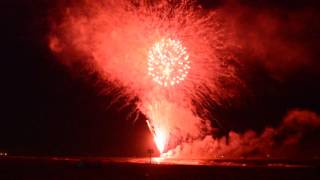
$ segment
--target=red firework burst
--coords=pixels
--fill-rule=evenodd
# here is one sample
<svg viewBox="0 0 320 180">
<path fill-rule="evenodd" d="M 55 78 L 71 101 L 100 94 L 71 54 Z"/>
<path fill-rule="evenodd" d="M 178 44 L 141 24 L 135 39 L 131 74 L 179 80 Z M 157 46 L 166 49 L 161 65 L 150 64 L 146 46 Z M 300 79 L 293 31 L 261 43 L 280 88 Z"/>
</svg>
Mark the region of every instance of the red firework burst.
<svg viewBox="0 0 320 180">
<path fill-rule="evenodd" d="M 173 86 L 176 84 L 178 84 L 185 79 L 188 73 L 190 66 L 189 56 L 187 53 L 185 48 L 180 41 L 169 38 L 167 39 L 162 39 L 154 44 L 150 49 L 148 53 L 148 73 L 152 78 L 156 82 L 160 85 L 166 87 L 169 85 Z"/>
<path fill-rule="evenodd" d="M 193 105 L 200 105 L 204 102 L 217 99 L 221 77 L 233 77 L 232 69 L 227 67 L 222 60 L 231 55 L 221 51 L 229 47 L 225 39 L 223 27 L 218 20 L 220 15 L 212 11 L 206 12 L 188 0 L 183 0 L 179 3 L 172 3 L 166 0 L 160 0 L 150 4 L 141 2 L 138 6 L 130 1 L 123 0 L 115 1 L 103 1 L 95 0 L 89 1 L 77 0 L 74 6 L 66 7 L 65 14 L 53 25 L 50 40 L 50 46 L 53 51 L 66 57 L 63 62 L 69 65 L 74 64 L 68 60 L 79 59 L 68 57 L 82 55 L 89 57 L 87 61 L 90 66 L 100 73 L 102 78 L 112 82 L 120 87 L 126 87 L 121 94 L 130 100 L 138 96 L 137 110 L 146 115 L 149 127 L 154 137 L 155 142 L 160 152 L 166 151 L 178 145 L 191 137 L 195 139 L 206 133 L 204 129 L 209 129 L 210 123 L 205 119 L 199 118 L 197 109 L 205 110 L 205 106 L 198 108 Z M 108 86 L 105 93 L 114 93 L 113 88 Z M 223 94 L 227 94 L 224 88 Z"/>
</svg>

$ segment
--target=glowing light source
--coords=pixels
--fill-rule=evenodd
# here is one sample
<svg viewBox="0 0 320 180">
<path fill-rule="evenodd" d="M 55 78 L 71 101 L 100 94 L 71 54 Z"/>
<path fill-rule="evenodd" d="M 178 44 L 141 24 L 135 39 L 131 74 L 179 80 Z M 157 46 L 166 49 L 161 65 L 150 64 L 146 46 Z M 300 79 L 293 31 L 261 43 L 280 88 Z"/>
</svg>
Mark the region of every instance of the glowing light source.
<svg viewBox="0 0 320 180">
<path fill-rule="evenodd" d="M 148 73 L 152 78 L 156 82 L 160 85 L 165 87 L 170 86 L 181 83 L 179 82 L 184 81 L 191 67 L 190 66 L 189 56 L 185 48 L 180 41 L 169 38 L 164 38 L 154 44 L 150 49 L 148 53 Z"/>
<path fill-rule="evenodd" d="M 155 135 L 154 140 L 160 153 L 162 153 L 163 152 L 165 148 L 166 138 L 165 133 L 163 131 L 157 130 L 159 131 L 156 131 Z"/>
<path fill-rule="evenodd" d="M 154 137 L 154 141 L 160 153 L 164 153 L 163 152 L 165 148 L 166 142 L 166 137 L 165 132 L 160 130 L 160 128 L 156 128 L 150 124 L 150 123 L 147 119 L 146 121 L 147 123 L 149 128 L 152 133 Z"/>
</svg>

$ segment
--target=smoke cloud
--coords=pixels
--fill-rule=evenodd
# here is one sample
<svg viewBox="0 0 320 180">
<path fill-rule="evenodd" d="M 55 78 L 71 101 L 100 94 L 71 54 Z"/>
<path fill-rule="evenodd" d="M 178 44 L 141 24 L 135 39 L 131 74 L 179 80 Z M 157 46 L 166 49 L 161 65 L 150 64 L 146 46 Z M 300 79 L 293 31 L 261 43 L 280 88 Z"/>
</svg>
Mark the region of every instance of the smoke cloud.
<svg viewBox="0 0 320 180">
<path fill-rule="evenodd" d="M 242 4 L 233 2 L 230 2 L 225 4 L 224 10 L 230 15 L 229 20 L 233 22 L 233 25 L 236 41 L 240 48 L 239 51 L 241 64 L 248 66 L 257 65 L 261 64 L 273 79 L 284 81 L 293 74 L 302 70 L 300 69 L 312 70 L 315 66 L 319 68 L 319 62 L 316 57 L 318 56 L 316 47 L 318 36 L 316 32 L 320 30 L 319 22 L 320 16 L 316 9 L 311 6 L 302 6 L 298 8 L 289 9 L 285 7 L 281 7 L 274 5 L 267 6 L 267 2 L 264 6 L 253 3 Z"/>
<path fill-rule="evenodd" d="M 312 111 L 306 110 L 290 110 L 279 125 L 280 126 L 274 128 L 270 127 L 265 128 L 260 134 L 253 131 L 248 131 L 244 133 L 229 132 L 228 137 L 218 138 L 214 138 L 211 136 L 207 136 L 202 139 L 198 139 L 190 143 L 183 143 L 165 154 L 170 157 L 187 158 L 237 158 L 241 157 L 276 158 L 311 158 L 318 157 L 320 147 L 316 145 L 318 141 L 311 138 L 313 142 L 308 142 L 312 136 L 317 136 L 320 131 L 320 116 Z M 314 143 L 311 150 L 309 146 L 305 146 L 305 143 Z"/>
</svg>

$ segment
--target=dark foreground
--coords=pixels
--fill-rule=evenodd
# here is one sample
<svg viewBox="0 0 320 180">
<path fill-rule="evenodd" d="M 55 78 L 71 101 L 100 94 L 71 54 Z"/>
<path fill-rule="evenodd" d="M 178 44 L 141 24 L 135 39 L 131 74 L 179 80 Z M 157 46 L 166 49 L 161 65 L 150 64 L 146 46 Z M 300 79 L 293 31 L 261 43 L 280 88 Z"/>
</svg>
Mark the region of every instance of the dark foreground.
<svg viewBox="0 0 320 180">
<path fill-rule="evenodd" d="M 38 157 L 0 157 L 0 179 L 24 179 L 37 180 L 64 179 L 68 180 L 77 179 L 157 179 L 258 179 L 312 179 L 320 179 L 320 162 L 315 160 L 311 161 L 269 160 L 184 160 L 164 159 L 154 158 L 151 164 L 148 158 L 68 158 L 46 157 L 36 158 Z"/>
</svg>

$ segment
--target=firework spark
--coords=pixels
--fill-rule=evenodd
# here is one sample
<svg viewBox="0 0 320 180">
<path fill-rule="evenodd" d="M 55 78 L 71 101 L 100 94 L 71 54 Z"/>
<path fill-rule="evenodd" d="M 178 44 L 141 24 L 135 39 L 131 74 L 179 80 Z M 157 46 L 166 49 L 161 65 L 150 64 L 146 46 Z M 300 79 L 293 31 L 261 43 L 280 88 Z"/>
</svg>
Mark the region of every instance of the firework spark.
<svg viewBox="0 0 320 180">
<path fill-rule="evenodd" d="M 184 81 L 188 73 L 190 66 L 189 56 L 186 51 L 186 48 L 182 46 L 181 41 L 174 40 L 170 39 L 163 39 L 155 44 L 149 51 L 148 56 L 148 70 L 149 70 L 148 74 L 152 77 L 154 81 L 163 86 L 166 87 L 169 85 L 174 86 L 172 85 L 178 84 L 182 81 Z"/>
<path fill-rule="evenodd" d="M 154 137 L 154 140 L 158 149 L 160 153 L 164 153 L 163 152 L 165 148 L 167 139 L 166 138 L 166 133 L 159 128 L 154 128 L 156 127 L 152 126 L 148 120 L 146 120 L 148 127 Z"/>
<path fill-rule="evenodd" d="M 181 1 L 174 3 L 167 1 L 156 1 L 152 3 L 141 2 L 137 4 L 130 1 L 104 1 L 94 0 L 81 3 L 77 2 L 75 6 L 68 6 L 52 29 L 50 46 L 53 51 L 62 54 L 67 54 L 63 57 L 70 57 L 81 54 L 87 57 L 87 61 L 95 70 L 100 72 L 101 77 L 114 82 L 115 86 L 126 87 L 122 92 L 129 100 L 138 96 L 137 109 L 147 116 L 148 124 L 160 152 L 164 151 L 166 146 L 173 148 L 182 142 L 201 137 L 210 131 L 210 121 L 204 116 L 207 102 L 212 101 L 217 102 L 222 98 L 232 95 L 225 89 L 221 92 L 221 79 L 233 79 L 233 69 L 226 63 L 230 56 L 225 49 L 229 48 L 232 44 L 227 37 L 227 33 L 221 17 L 216 11 L 205 11 L 196 4 L 186 1 Z M 73 62 L 65 62 L 69 65 Z"/>
</svg>

